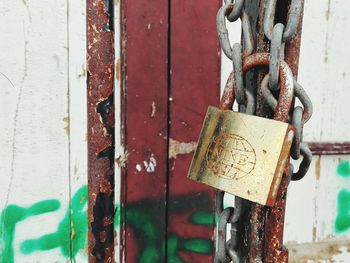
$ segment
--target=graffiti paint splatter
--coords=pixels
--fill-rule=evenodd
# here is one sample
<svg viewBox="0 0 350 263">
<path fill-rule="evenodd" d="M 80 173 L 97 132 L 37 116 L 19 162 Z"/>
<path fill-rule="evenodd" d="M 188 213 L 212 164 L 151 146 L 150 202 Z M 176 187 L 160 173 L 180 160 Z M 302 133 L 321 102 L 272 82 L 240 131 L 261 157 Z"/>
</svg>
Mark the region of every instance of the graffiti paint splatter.
<svg viewBox="0 0 350 263">
<path fill-rule="evenodd" d="M 344 177 L 349 177 L 350 175 L 350 162 L 348 161 L 344 161 L 340 162 L 337 168 L 337 172 L 339 176 Z"/>
<path fill-rule="evenodd" d="M 5 262 L 12 263 L 14 258 L 13 244 L 14 236 L 17 223 L 25 220 L 30 217 L 50 212 L 56 211 L 60 208 L 60 204 L 58 200 L 46 200 L 37 203 L 27 208 L 14 205 L 9 205 L 2 211 L 0 221 L 1 228 L 0 231 L 0 262 Z"/>
<path fill-rule="evenodd" d="M 88 228 L 87 213 L 87 186 L 84 186 L 76 192 L 71 201 L 71 206 L 59 224 L 56 231 L 52 233 L 46 234 L 36 239 L 24 240 L 20 245 L 20 250 L 23 255 L 28 255 L 42 251 L 46 251 L 54 249 L 60 249 L 62 256 L 66 258 L 75 258 L 77 254 L 86 249 L 87 245 L 87 232 Z M 158 262 L 164 256 L 166 244 L 164 237 L 160 235 L 158 230 L 162 222 L 158 222 L 156 211 L 152 211 L 150 207 L 158 208 L 154 203 L 162 203 L 165 201 L 160 199 L 158 200 L 141 200 L 133 204 L 129 204 L 126 214 L 127 225 L 135 230 L 135 234 L 141 242 L 139 243 L 140 251 L 137 258 L 137 262 L 144 263 L 153 263 Z M 15 258 L 13 246 L 13 242 L 15 235 L 16 225 L 30 217 L 37 216 L 46 213 L 58 211 L 61 207 L 59 200 L 53 199 L 39 202 L 29 207 L 22 207 L 14 205 L 9 205 L 2 211 L 0 221 L 2 227 L 0 230 L 0 262 L 13 263 Z M 212 240 L 204 238 L 191 238 L 181 237 L 174 233 L 169 233 L 167 240 L 167 244 L 168 262 L 180 263 L 185 262 L 178 253 L 183 252 L 202 254 L 211 254 L 213 250 Z M 172 211 L 172 215 L 193 211 L 193 207 L 200 207 L 204 205 L 209 197 L 204 195 L 193 196 L 180 195 L 173 200 L 179 205 Z M 214 223 L 214 217 L 212 213 L 208 211 L 202 210 L 191 213 L 189 217 L 189 223 L 195 225 L 200 225 L 206 227 L 211 227 Z M 120 221 L 120 206 L 115 207 L 115 215 L 114 228 L 119 227 Z"/>
<path fill-rule="evenodd" d="M 350 229 L 350 193 L 347 189 L 343 189 L 338 193 L 337 202 L 337 214 L 335 222 L 335 232 L 338 234 L 342 233 Z M 337 172 L 339 176 L 344 177 L 349 177 L 350 175 L 350 162 L 348 161 L 344 161 L 340 162 L 337 168 Z"/>
<path fill-rule="evenodd" d="M 341 233 L 349 229 L 350 227 L 350 192 L 345 189 L 344 189 L 339 192 L 337 201 L 338 203 L 338 211 L 335 223 L 335 227 L 336 233 Z"/>
<path fill-rule="evenodd" d="M 86 213 L 87 195 L 87 186 L 82 187 L 84 188 L 79 189 L 72 199 L 71 209 L 72 213 L 67 212 L 64 218 L 60 223 L 56 232 L 49 234 L 43 236 L 37 239 L 27 240 L 22 243 L 20 249 L 23 254 L 28 254 L 32 253 L 36 251 L 43 251 L 52 249 L 56 248 L 60 248 L 63 255 L 68 258 L 71 253 L 73 257 L 80 251 L 78 250 L 84 249 L 87 230 L 87 217 Z M 72 251 L 70 251 L 70 243 L 72 247 Z M 71 244 L 69 239 L 73 242 Z"/>
</svg>

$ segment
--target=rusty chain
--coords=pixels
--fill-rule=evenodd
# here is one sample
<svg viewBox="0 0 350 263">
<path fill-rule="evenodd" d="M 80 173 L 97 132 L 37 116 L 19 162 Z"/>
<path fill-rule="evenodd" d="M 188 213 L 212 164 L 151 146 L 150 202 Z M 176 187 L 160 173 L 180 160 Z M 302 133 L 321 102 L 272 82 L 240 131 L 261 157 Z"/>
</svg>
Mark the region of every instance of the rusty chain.
<svg viewBox="0 0 350 263">
<path fill-rule="evenodd" d="M 295 133 L 291 150 L 291 157 L 296 160 L 303 158 L 297 172 L 293 173 L 293 165 L 290 164 L 289 172 L 291 180 L 295 181 L 303 178 L 308 170 L 312 159 L 312 154 L 307 144 L 302 142 L 303 126 L 310 119 L 313 109 L 311 101 L 305 90 L 294 78 L 288 65 L 284 60 L 284 47 L 286 42 L 292 39 L 297 29 L 302 7 L 300 0 L 292 0 L 286 25 L 280 23 L 274 24 L 277 0 L 265 0 L 265 14 L 263 26 L 265 35 L 271 42 L 271 47 L 268 60 L 269 72 L 263 79 L 261 84 L 261 88 L 263 96 L 268 105 L 275 111 L 278 106 L 278 101 L 285 99 L 282 94 L 277 100 L 274 95 L 280 88 L 281 67 L 285 69 L 286 74 L 285 79 L 286 85 L 290 87 L 289 95 L 292 95 L 288 99 L 291 104 L 294 97 L 298 98 L 302 106 L 298 106 L 292 111 L 292 116 L 289 116 L 289 112 L 284 112 L 282 117 L 278 111 L 275 112 L 275 119 L 284 119 L 293 125 Z M 218 11 L 216 20 L 218 37 L 224 54 L 232 61 L 233 69 L 227 81 L 220 104 L 220 109 L 232 109 L 233 103 L 232 98 L 237 100 L 240 110 L 248 114 L 254 115 L 256 108 L 256 97 L 244 87 L 244 80 L 243 75 L 247 70 L 243 68 L 243 62 L 246 58 L 250 59 L 254 49 L 254 43 L 250 19 L 245 10 L 245 0 L 225 0 L 223 5 Z M 238 238 L 237 233 L 239 221 L 243 211 L 243 200 L 239 197 L 235 197 L 235 207 L 224 208 L 223 202 L 224 198 L 224 192 L 217 191 L 215 200 L 216 210 L 216 215 L 219 220 L 217 230 L 217 244 L 214 262 L 216 263 L 229 262 L 238 263 L 242 262 L 242 258 L 237 250 Z M 229 35 L 226 25 L 226 19 L 230 22 L 234 22 L 240 18 L 242 27 L 242 40 L 244 49 L 242 51 L 242 44 L 238 43 L 230 44 Z M 231 224 L 230 240 L 226 240 L 227 224 Z M 267 54 L 256 54 L 253 59 L 259 59 Z M 256 63 L 260 65 L 266 65 L 263 63 Z"/>
<path fill-rule="evenodd" d="M 225 4 L 219 9 L 217 16 L 217 29 L 218 35 L 223 52 L 228 58 L 232 60 L 233 70 L 227 81 L 222 99 L 221 98 L 220 108 L 225 109 L 231 109 L 235 97 L 239 105 L 244 105 L 245 112 L 248 114 L 254 114 L 256 106 L 255 97 L 247 90 L 244 87 L 242 68 L 243 58 L 252 54 L 254 47 L 253 36 L 249 17 L 244 10 L 244 0 L 236 0 L 234 4 L 230 0 L 225 0 Z M 238 224 L 243 209 L 242 204 L 243 200 L 239 197 L 235 197 L 235 204 L 234 208 L 230 207 L 224 209 L 223 205 L 224 197 L 224 192 L 217 190 L 216 197 L 216 215 L 220 218 L 217 230 L 217 244 L 214 262 L 217 263 L 232 262 L 237 263 L 241 262 L 241 258 L 237 250 L 237 246 L 238 240 L 237 236 Z M 242 36 L 244 47 L 243 51 L 241 43 L 230 44 L 228 32 L 226 27 L 226 17 L 228 21 L 233 22 L 240 18 L 242 26 Z M 226 239 L 227 224 L 231 224 L 230 238 L 228 242 Z"/>
</svg>

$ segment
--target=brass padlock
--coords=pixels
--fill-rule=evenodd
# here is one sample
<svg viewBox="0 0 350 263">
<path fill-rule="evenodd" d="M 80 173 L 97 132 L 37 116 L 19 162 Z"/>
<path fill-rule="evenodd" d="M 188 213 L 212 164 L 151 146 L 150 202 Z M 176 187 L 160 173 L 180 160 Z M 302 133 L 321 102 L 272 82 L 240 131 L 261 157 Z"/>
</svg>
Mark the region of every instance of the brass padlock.
<svg viewBox="0 0 350 263">
<path fill-rule="evenodd" d="M 204 122 L 196 150 L 191 165 L 188 176 L 189 178 L 243 198 L 265 205 L 274 206 L 277 193 L 289 153 L 294 133 L 292 126 L 287 123 L 283 122 L 226 110 L 227 103 L 232 105 L 234 99 L 233 88 L 227 88 L 221 100 L 221 108 L 209 107 Z M 293 95 L 293 82 L 284 76 L 281 80 L 280 96 L 276 111 L 275 117 L 281 120 L 287 118 Z M 280 107 L 289 107 L 282 111 Z M 284 113 L 281 119 L 281 112 Z M 231 95 L 227 95 L 231 91 Z"/>
</svg>

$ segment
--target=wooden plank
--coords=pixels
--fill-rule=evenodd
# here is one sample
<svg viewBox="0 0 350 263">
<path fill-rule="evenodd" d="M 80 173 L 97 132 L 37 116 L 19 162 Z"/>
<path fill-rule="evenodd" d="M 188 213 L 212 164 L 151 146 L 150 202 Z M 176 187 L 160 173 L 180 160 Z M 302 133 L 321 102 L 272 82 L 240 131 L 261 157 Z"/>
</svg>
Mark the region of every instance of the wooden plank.
<svg viewBox="0 0 350 263">
<path fill-rule="evenodd" d="M 87 232 L 88 228 L 87 215 L 87 124 L 87 82 L 86 59 L 86 0 L 70 0 L 68 3 L 68 54 L 69 70 L 68 75 L 69 95 L 69 119 L 67 119 L 69 132 L 69 151 L 70 159 L 69 163 L 70 175 L 70 208 L 71 214 L 70 218 L 71 246 L 71 253 L 73 262 L 87 262 Z"/>
<path fill-rule="evenodd" d="M 68 108 L 67 19 L 67 1 L 62 1 L 4 1 L 0 2 L 0 29 L 2 36 L 0 47 L 0 144 L 2 148 L 0 155 L 0 179 L 1 183 L 0 202 L 1 217 L 0 238 L 0 262 L 47 262 L 48 258 L 53 262 L 62 262 L 70 258 L 70 241 L 69 220 L 64 220 L 69 208 L 69 155 L 67 127 Z"/>
<path fill-rule="evenodd" d="M 350 7 L 350 1 L 323 1 L 311 0 L 305 2 L 305 19 L 303 24 L 302 41 L 299 82 L 303 85 L 313 102 L 314 108 L 314 114 L 310 120 L 305 126 L 304 131 L 304 140 L 311 142 L 339 142 L 350 141 L 350 119 L 347 117 L 350 110 L 350 105 L 347 100 L 350 96 L 349 81 L 350 73 L 349 75 L 350 62 L 347 58 L 348 50 L 350 43 L 350 35 L 344 34 L 340 28 L 349 28 L 350 24 L 350 19 L 347 11 Z"/>
<path fill-rule="evenodd" d="M 348 211 L 347 203 L 349 199 L 347 194 L 350 190 L 349 186 L 350 168 L 350 155 L 344 155 L 342 156 L 315 156 L 307 176 L 301 182 L 292 182 L 289 188 L 286 218 L 285 238 L 285 242 L 293 243 L 299 243 L 322 242 L 333 240 L 350 240 L 350 219 L 344 211 Z"/>
<path fill-rule="evenodd" d="M 166 234 L 166 210 L 165 206 L 166 196 L 167 170 L 167 133 L 168 119 L 167 115 L 168 101 L 168 90 L 167 86 L 168 66 L 168 2 L 159 0 L 150 2 L 145 0 L 138 1 L 121 1 L 123 30 L 122 35 L 123 51 L 121 63 L 122 69 L 123 90 L 125 98 L 122 102 L 124 107 L 125 149 L 127 154 L 127 166 L 122 181 L 122 222 L 124 223 L 122 241 L 123 249 L 121 262 L 166 262 L 163 247 Z"/>
<path fill-rule="evenodd" d="M 192 157 L 195 142 L 197 141 L 208 105 L 218 105 L 220 90 L 220 54 L 216 30 L 215 17 L 221 1 L 211 1 L 203 2 L 199 5 L 193 1 L 171 2 L 171 37 L 170 63 L 171 67 L 170 104 L 170 112 L 169 169 L 168 216 L 168 227 L 167 262 L 213 262 L 213 243 L 214 215 L 213 211 L 214 191 L 208 187 L 187 179 L 187 173 Z"/>
<path fill-rule="evenodd" d="M 345 262 L 349 255 L 347 251 L 350 236 L 349 232 L 350 220 L 347 216 L 348 206 L 348 176 L 347 169 L 350 155 L 334 156 L 314 156 L 312 164 L 307 176 L 300 182 L 292 182 L 289 189 L 286 219 L 285 240 L 291 252 L 291 262 Z M 314 115 L 310 121 L 304 128 L 304 138 L 309 141 L 319 141 L 323 142 L 332 141 L 348 141 L 350 137 L 348 131 L 349 124 L 348 119 L 344 118 L 349 110 L 349 105 L 345 102 L 348 92 L 346 79 L 349 72 L 346 62 L 342 63 L 349 39 L 338 31 L 340 20 L 344 27 L 349 23 L 345 9 L 349 3 L 342 1 L 330 1 L 326 2 L 312 1 L 306 1 L 300 62 L 299 80 L 308 92 L 314 104 Z"/>
</svg>

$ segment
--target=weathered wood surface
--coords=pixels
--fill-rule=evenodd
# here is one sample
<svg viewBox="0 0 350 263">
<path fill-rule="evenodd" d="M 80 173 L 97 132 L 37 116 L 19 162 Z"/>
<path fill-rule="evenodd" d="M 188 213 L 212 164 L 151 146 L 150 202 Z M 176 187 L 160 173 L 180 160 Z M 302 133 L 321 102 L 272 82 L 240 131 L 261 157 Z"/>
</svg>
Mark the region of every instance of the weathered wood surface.
<svg viewBox="0 0 350 263">
<path fill-rule="evenodd" d="M 171 1 L 170 30 L 170 95 L 169 116 L 170 120 L 169 133 L 169 145 L 168 214 L 168 244 L 167 248 L 168 262 L 212 262 L 214 250 L 213 242 L 214 228 L 214 190 L 202 184 L 189 180 L 187 176 L 190 163 L 192 159 L 195 144 L 199 136 L 205 114 L 209 105 L 218 105 L 220 91 L 219 87 L 220 77 L 219 50 L 215 24 L 216 13 L 220 5 L 220 1 L 206 1 L 198 5 L 195 1 L 189 1 L 175 2 Z M 177 242 L 176 248 L 171 244 Z"/>
<path fill-rule="evenodd" d="M 168 97 L 168 1 L 155 1 L 151 4 L 147 1 L 122 1 L 122 42 L 124 48 L 121 59 L 121 73 L 123 94 L 122 105 L 123 109 L 122 118 L 125 152 L 126 164 L 121 184 L 121 200 L 123 204 L 121 212 L 122 228 L 122 234 L 120 238 L 122 245 L 121 261 L 132 262 L 165 262 L 164 247 L 166 243 L 166 200 L 167 178 L 167 137 L 168 117 L 167 113 Z"/>
</svg>

